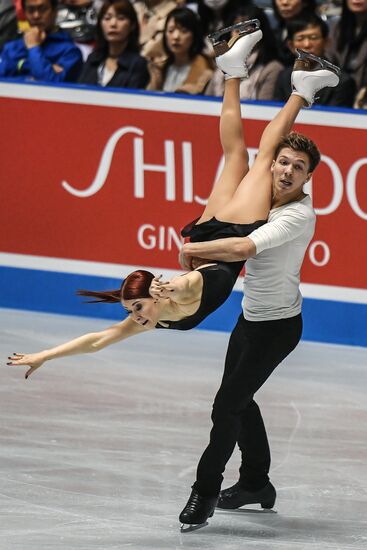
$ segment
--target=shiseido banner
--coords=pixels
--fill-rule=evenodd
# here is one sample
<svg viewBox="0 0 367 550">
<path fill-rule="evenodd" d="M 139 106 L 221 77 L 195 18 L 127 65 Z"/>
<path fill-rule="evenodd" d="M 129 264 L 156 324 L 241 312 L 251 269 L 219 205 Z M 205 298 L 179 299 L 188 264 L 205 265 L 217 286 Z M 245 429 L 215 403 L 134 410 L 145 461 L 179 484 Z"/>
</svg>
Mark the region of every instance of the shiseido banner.
<svg viewBox="0 0 367 550">
<path fill-rule="evenodd" d="M 1 140 L 0 157 L 2 194 L 0 245 L 2 251 L 8 253 L 177 269 L 177 252 L 181 242 L 180 227 L 200 214 L 221 167 L 222 157 L 218 131 L 220 103 L 215 101 L 169 97 L 147 94 L 107 93 L 69 88 L 11 85 L 3 83 L 0 87 L 1 103 Z M 367 253 L 367 141 L 366 137 L 367 117 L 360 113 L 314 110 L 303 111 L 295 128 L 311 137 L 322 151 L 322 161 L 308 186 L 318 215 L 316 233 L 307 253 L 302 274 L 303 282 L 360 289 L 366 288 Z M 245 135 L 252 159 L 256 153 L 262 130 L 279 108 L 275 106 L 243 105 Z"/>
</svg>

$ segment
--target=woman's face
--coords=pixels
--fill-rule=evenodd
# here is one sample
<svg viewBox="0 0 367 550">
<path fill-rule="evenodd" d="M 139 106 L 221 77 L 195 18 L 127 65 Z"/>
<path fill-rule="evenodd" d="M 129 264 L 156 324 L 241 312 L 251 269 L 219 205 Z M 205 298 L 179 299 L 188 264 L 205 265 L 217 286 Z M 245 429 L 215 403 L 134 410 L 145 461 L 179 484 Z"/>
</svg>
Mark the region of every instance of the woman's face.
<svg viewBox="0 0 367 550">
<path fill-rule="evenodd" d="M 281 17 L 286 20 L 294 17 L 302 11 L 303 7 L 303 0 L 275 0 L 276 6 Z"/>
<path fill-rule="evenodd" d="M 350 11 L 351 11 L 356 14 L 360 13 L 364 13 L 367 12 L 367 0 L 347 0 L 347 5 Z"/>
<path fill-rule="evenodd" d="M 132 320 L 141 325 L 147 329 L 150 329 L 155 327 L 159 319 L 159 308 L 152 298 L 138 298 L 131 300 L 122 300 L 122 305 L 130 316 Z"/>
<path fill-rule="evenodd" d="M 193 33 L 186 28 L 176 23 L 173 18 L 168 21 L 166 29 L 166 40 L 168 48 L 172 53 L 175 57 L 180 56 L 187 56 L 188 53 L 193 42 Z"/>
<path fill-rule="evenodd" d="M 107 42 L 122 43 L 128 40 L 128 38 L 132 30 L 132 25 L 130 20 L 126 15 L 116 12 L 115 8 L 111 5 L 106 12 L 101 21 L 102 31 L 105 38 Z"/>
</svg>

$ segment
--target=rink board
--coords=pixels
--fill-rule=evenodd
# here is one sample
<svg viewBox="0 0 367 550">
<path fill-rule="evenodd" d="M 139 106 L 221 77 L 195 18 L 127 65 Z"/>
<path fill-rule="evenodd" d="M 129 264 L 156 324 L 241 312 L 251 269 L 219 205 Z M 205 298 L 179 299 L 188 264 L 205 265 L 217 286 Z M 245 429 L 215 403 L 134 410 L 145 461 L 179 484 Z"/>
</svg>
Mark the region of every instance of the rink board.
<svg viewBox="0 0 367 550">
<path fill-rule="evenodd" d="M 122 278 L 137 265 L 167 276 L 178 273 L 177 254 L 181 243 L 180 228 L 201 212 L 222 162 L 218 131 L 220 101 L 141 92 L 135 93 L 110 91 L 82 90 L 72 86 L 53 87 L 30 84 L 0 83 L 0 114 L 5 132 L 0 150 L 1 179 L 4 198 L 1 202 L 2 231 L 0 237 L 1 306 L 6 307 L 120 319 L 123 314 L 118 306 L 85 306 L 75 296 L 75 288 L 106 288 L 119 286 Z M 296 128 L 316 140 L 322 153 L 322 161 L 307 189 L 311 195 L 318 218 L 316 233 L 306 254 L 302 274 L 302 292 L 304 296 L 305 339 L 356 345 L 367 345 L 365 330 L 367 313 L 367 251 L 366 246 L 367 198 L 366 115 L 359 111 L 317 109 L 301 111 Z M 262 130 L 280 107 L 274 104 L 243 103 L 245 134 L 252 162 Z M 231 329 L 240 311 L 241 285 L 239 281 L 231 297 L 224 306 L 202 323 L 201 328 L 227 331 Z"/>
</svg>

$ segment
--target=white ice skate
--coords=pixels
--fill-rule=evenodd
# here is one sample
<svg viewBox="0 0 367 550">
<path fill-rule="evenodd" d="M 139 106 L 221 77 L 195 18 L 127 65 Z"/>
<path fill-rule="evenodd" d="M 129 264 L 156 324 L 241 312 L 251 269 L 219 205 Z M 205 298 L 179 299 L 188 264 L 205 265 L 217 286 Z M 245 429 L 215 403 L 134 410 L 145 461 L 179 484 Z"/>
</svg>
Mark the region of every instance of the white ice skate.
<svg viewBox="0 0 367 550">
<path fill-rule="evenodd" d="M 216 64 L 223 72 L 226 78 L 248 78 L 248 68 L 246 65 L 246 60 L 250 54 L 257 42 L 261 41 L 262 35 L 259 20 L 258 19 L 241 22 L 213 33 L 208 37 L 212 43 L 216 58 Z M 234 35 L 228 42 L 220 37 L 234 31 L 238 31 L 238 34 Z"/>
<path fill-rule="evenodd" d="M 339 81 L 340 69 L 336 66 L 325 60 L 312 54 L 296 48 L 296 50 L 298 56 L 295 62 L 291 78 L 292 88 L 292 94 L 300 96 L 308 103 L 307 107 L 311 107 L 315 99 L 315 94 L 324 87 L 334 87 L 338 85 Z"/>
</svg>

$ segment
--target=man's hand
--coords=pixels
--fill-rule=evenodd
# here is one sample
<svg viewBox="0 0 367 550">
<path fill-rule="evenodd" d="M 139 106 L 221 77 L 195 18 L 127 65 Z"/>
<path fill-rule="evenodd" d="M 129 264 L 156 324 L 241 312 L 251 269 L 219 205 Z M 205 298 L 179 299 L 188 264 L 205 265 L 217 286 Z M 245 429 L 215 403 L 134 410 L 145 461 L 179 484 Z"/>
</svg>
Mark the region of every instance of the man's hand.
<svg viewBox="0 0 367 550">
<path fill-rule="evenodd" d="M 25 32 L 23 36 L 25 45 L 26 45 L 27 49 L 29 49 L 33 47 L 38 46 L 42 44 L 46 38 L 46 34 L 45 31 L 37 27 L 31 27 L 30 29 Z"/>
<path fill-rule="evenodd" d="M 184 250 L 184 247 L 180 249 L 178 260 L 179 258 L 179 263 L 182 268 L 183 269 L 188 271 L 192 270 L 192 256 L 188 255 Z"/>
</svg>

